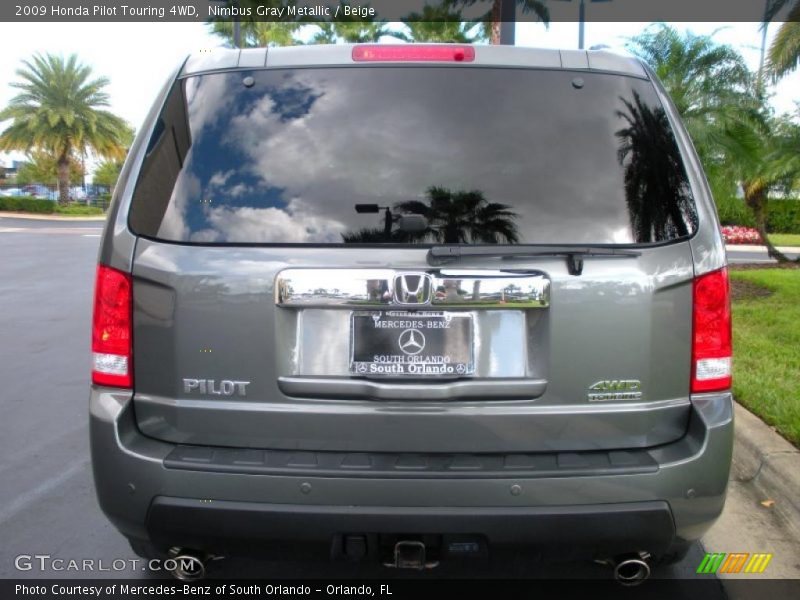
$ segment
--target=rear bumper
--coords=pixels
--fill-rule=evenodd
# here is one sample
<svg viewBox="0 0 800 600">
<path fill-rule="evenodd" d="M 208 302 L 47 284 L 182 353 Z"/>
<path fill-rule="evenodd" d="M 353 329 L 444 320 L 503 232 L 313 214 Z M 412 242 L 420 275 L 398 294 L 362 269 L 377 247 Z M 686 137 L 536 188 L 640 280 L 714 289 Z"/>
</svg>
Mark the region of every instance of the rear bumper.
<svg viewBox="0 0 800 600">
<path fill-rule="evenodd" d="M 292 546 L 314 545 L 325 554 L 342 545 L 342 535 L 358 535 L 370 539 L 369 546 L 376 550 L 380 539 L 407 536 L 435 536 L 444 540 L 440 545 L 447 548 L 453 540 L 469 540 L 484 548 L 521 547 L 558 556 L 592 555 L 613 556 L 640 549 L 656 554 L 667 552 L 674 538 L 674 522 L 666 502 L 649 502 L 596 505 L 527 507 L 385 507 L 298 505 L 221 501 L 203 504 L 191 499 L 158 497 L 153 502 L 147 517 L 150 539 L 158 546 L 168 547 L 176 544 L 191 548 L 202 548 L 212 552 L 269 551 L 258 546 L 271 541 L 282 549 Z"/>
<path fill-rule="evenodd" d="M 499 470 L 443 476 L 427 473 L 381 471 L 358 475 L 348 471 L 317 471 L 303 467 L 272 469 L 267 464 L 237 467 L 209 460 L 204 464 L 180 464 L 178 446 L 142 436 L 137 427 L 129 394 L 96 387 L 91 392 L 91 445 L 96 488 L 101 508 L 120 531 L 128 537 L 151 540 L 158 545 L 177 545 L 214 550 L 242 545 L 250 547 L 268 546 L 270 542 L 330 542 L 338 534 L 478 535 L 489 544 L 540 547 L 575 546 L 600 556 L 641 549 L 659 555 L 671 546 L 698 539 L 722 512 L 734 440 L 731 394 L 712 394 L 693 397 L 689 430 L 679 441 L 646 450 L 650 460 L 636 468 L 588 464 L 580 469 L 549 469 Z M 580 452 L 553 464 L 569 464 Z"/>
</svg>

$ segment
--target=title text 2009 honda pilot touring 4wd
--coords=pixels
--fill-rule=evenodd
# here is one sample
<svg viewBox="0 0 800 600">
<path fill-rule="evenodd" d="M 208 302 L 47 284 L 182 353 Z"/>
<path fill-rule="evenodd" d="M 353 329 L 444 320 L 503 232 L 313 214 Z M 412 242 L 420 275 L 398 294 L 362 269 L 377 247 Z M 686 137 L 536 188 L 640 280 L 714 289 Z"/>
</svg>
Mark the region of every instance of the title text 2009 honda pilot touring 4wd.
<svg viewBox="0 0 800 600">
<path fill-rule="evenodd" d="M 321 548 L 335 559 L 359 559 L 415 567 L 518 548 L 617 561 L 620 577 L 643 578 L 649 561 L 676 559 L 710 526 L 723 508 L 732 447 L 730 314 L 725 254 L 712 199 L 689 139 L 661 85 L 641 62 L 607 53 L 447 45 L 360 45 L 222 51 L 189 58 L 168 82 L 133 145 L 119 181 L 100 250 L 92 338 L 91 441 L 96 487 L 102 509 L 138 551 L 227 555 L 293 545 Z"/>
</svg>

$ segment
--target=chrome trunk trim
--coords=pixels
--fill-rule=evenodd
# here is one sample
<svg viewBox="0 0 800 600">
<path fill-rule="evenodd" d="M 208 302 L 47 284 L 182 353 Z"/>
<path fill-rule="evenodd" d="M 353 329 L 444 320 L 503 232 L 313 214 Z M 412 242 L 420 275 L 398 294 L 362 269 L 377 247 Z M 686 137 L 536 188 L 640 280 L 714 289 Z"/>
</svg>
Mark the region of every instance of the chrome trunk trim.
<svg viewBox="0 0 800 600">
<path fill-rule="evenodd" d="M 430 269 L 416 271 L 384 269 L 286 269 L 277 274 L 275 286 L 275 303 L 282 307 L 315 308 L 361 308 L 401 306 L 407 308 L 440 308 L 450 310 L 456 308 L 527 309 L 548 308 L 550 299 L 550 280 L 543 272 L 530 270 L 518 271 Z"/>
</svg>

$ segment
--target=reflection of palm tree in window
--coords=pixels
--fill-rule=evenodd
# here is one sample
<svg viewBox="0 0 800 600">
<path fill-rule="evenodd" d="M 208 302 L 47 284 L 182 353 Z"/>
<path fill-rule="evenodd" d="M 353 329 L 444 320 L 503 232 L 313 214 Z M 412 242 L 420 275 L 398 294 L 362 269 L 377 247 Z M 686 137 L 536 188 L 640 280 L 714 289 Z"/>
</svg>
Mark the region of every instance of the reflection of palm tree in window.
<svg viewBox="0 0 800 600">
<path fill-rule="evenodd" d="M 617 111 L 617 116 L 625 120 L 628 125 L 614 134 L 620 139 L 618 154 L 619 163 L 625 166 L 624 180 L 627 204 L 635 243 L 655 242 L 687 236 L 694 228 L 696 212 L 680 154 L 665 111 L 660 107 L 651 108 L 642 102 L 639 95 L 634 92 L 633 102 L 622 99 L 626 111 Z"/>
<path fill-rule="evenodd" d="M 516 243 L 519 238 L 514 221 L 518 215 L 510 210 L 510 206 L 501 203 L 489 202 L 481 191 L 476 190 L 464 191 L 453 191 L 442 187 L 432 186 L 427 190 L 428 202 L 410 201 L 395 204 L 395 210 L 401 213 L 420 214 L 426 218 L 429 227 L 417 235 L 421 241 L 427 239 L 441 243 Z M 475 279 L 473 283 L 472 299 L 478 301 L 480 294 L 480 280 Z"/>
<path fill-rule="evenodd" d="M 342 234 L 343 243 L 404 243 L 429 241 L 443 243 L 516 243 L 518 239 L 517 229 L 514 221 L 518 215 L 512 211 L 508 205 L 487 201 L 482 192 L 476 190 L 454 192 L 445 188 L 433 186 L 427 190 L 428 201 L 407 201 L 396 204 L 393 208 L 394 214 L 412 214 L 422 215 L 427 221 L 427 228 L 419 232 L 404 232 L 394 225 L 388 240 L 383 227 L 363 228 L 354 232 Z"/>
<path fill-rule="evenodd" d="M 512 211 L 508 205 L 487 201 L 482 191 L 452 191 L 446 188 L 434 186 L 427 190 L 427 202 L 414 200 L 395 204 L 395 210 L 400 213 L 419 214 L 425 217 L 428 223 L 427 230 L 414 235 L 419 241 L 428 240 L 441 243 L 514 243 L 518 241 L 518 233 L 514 221 L 518 215 Z"/>
<path fill-rule="evenodd" d="M 342 234 L 342 239 L 344 243 L 350 244 L 387 243 L 407 243 L 411 241 L 408 233 L 399 230 L 395 228 L 391 232 L 389 239 L 387 239 L 385 231 L 383 227 L 378 227 L 374 228 L 363 228 L 356 231 Z"/>
</svg>

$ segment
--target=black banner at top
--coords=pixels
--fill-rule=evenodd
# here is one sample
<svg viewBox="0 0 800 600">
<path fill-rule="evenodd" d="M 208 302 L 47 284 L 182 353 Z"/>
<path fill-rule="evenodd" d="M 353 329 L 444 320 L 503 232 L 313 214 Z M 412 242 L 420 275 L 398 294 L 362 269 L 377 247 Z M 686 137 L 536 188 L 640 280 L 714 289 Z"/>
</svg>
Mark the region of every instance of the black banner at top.
<svg viewBox="0 0 800 600">
<path fill-rule="evenodd" d="M 510 13 L 502 11 L 501 2 L 515 2 L 515 21 L 540 21 L 544 15 L 551 22 L 566 22 L 577 21 L 582 12 L 586 22 L 645 22 L 658 21 L 681 22 L 758 22 L 764 19 L 765 11 L 773 12 L 776 6 L 781 8 L 771 21 L 787 20 L 791 7 L 800 0 L 541 0 L 534 2 L 523 0 L 10 0 L 0 3 L 0 20 L 10 22 L 200 22 L 214 20 L 305 22 L 338 21 L 398 21 L 402 20 L 435 21 L 481 21 L 500 20 L 499 15 Z"/>
</svg>

